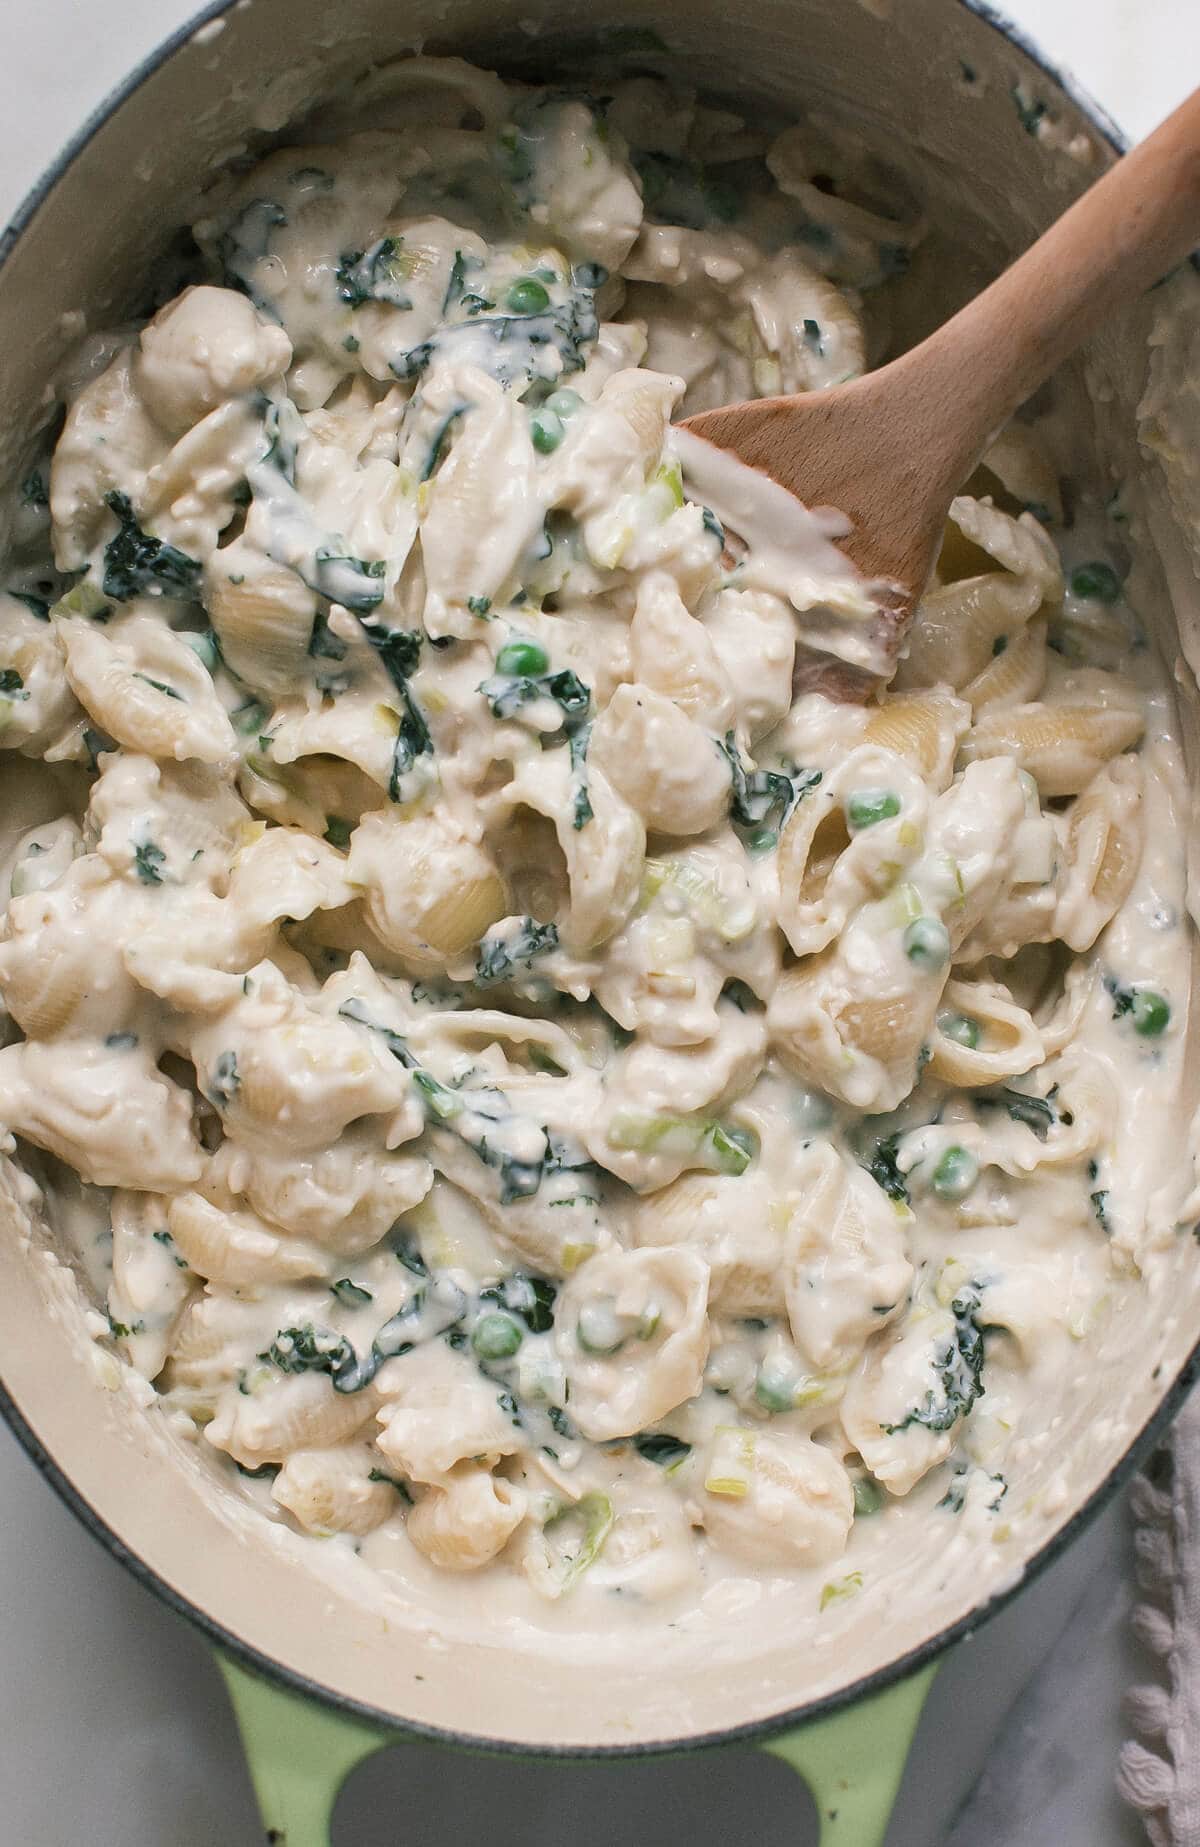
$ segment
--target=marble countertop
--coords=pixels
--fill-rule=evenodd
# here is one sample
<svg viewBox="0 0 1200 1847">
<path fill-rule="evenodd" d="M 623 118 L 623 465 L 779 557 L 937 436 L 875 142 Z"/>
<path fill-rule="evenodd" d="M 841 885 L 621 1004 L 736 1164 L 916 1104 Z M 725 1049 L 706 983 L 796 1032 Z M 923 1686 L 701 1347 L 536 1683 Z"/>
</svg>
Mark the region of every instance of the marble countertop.
<svg viewBox="0 0 1200 1847">
<path fill-rule="evenodd" d="M 17 1847 L 246 1847 L 260 1839 L 249 1785 L 220 1683 L 204 1643 L 131 1580 L 74 1522 L 2 1427 L 0 1434 L 0 1839 Z M 1122 1501 L 1021 1599 L 945 1662 L 921 1724 L 888 1847 L 1134 1847 L 1146 1837 L 1112 1791 L 1122 1691 L 1139 1673 L 1129 1636 L 1131 1549 L 1127 1510 Z M 816 1835 L 810 1805 L 784 1765 L 748 1751 L 643 1766 L 533 1766 L 457 1757 L 449 1778 L 441 1752 L 425 1746 L 397 1746 L 352 1778 L 335 1818 L 335 1847 L 384 1847 L 402 1835 L 429 1847 L 485 1836 L 492 1847 L 611 1847 L 617 1842 L 728 1846 L 745 1838 L 748 1815 L 756 1838 L 809 1847 Z M 103 7 L 68 0 L 0 3 L 0 224 L 74 129 L 130 67 L 194 10 L 191 0 L 111 0 Z M 1067 65 L 1133 137 L 1144 133 L 1187 92 L 1200 69 L 1200 7 L 1195 0 L 1011 0 L 1007 9 L 1053 59 Z M 420 1815 L 419 1834 L 399 1819 Z"/>
</svg>

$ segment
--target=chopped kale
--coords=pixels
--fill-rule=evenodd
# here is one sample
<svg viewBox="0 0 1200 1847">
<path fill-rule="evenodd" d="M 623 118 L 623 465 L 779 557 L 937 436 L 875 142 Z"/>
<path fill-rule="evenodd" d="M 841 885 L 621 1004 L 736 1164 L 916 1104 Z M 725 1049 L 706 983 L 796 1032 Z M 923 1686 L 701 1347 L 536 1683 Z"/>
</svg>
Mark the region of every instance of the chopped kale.
<svg viewBox="0 0 1200 1847">
<path fill-rule="evenodd" d="M 535 676 L 527 675 L 495 674 L 477 688 L 487 700 L 494 717 L 503 720 L 511 719 L 522 707 L 539 700 L 551 700 L 559 706 L 563 715 L 564 730 L 584 719 L 590 711 L 590 690 L 571 669 L 566 669 Z"/>
<path fill-rule="evenodd" d="M 190 597 L 197 592 L 202 567 L 200 563 L 175 547 L 145 533 L 138 524 L 129 497 L 114 490 L 105 495 L 105 503 L 118 519 L 120 530 L 104 549 L 103 595 L 122 601 L 143 593 Z"/>
<path fill-rule="evenodd" d="M 23 505 L 35 508 L 46 508 L 49 504 L 49 497 L 44 477 L 40 471 L 34 469 L 20 484 L 20 497 Z"/>
<path fill-rule="evenodd" d="M 411 1232 L 402 1230 L 395 1234 L 393 1246 L 394 1253 L 398 1261 L 414 1274 L 421 1277 L 428 1277 L 430 1273 L 415 1237 Z"/>
<path fill-rule="evenodd" d="M 137 1034 L 127 1031 L 113 1032 L 105 1037 L 104 1044 L 107 1049 L 123 1051 L 136 1048 L 139 1042 Z"/>
<path fill-rule="evenodd" d="M 373 1293 L 356 1284 L 349 1278 L 339 1278 L 330 1285 L 330 1291 L 341 1305 L 352 1308 L 360 1307 L 374 1300 Z"/>
<path fill-rule="evenodd" d="M 472 596 L 467 598 L 467 606 L 469 613 L 481 619 L 487 618 L 491 610 L 492 605 L 490 597 L 484 596 Z"/>
<path fill-rule="evenodd" d="M 137 671 L 134 676 L 153 689 L 174 700 L 184 702 L 183 697 L 175 688 L 164 682 Z"/>
<path fill-rule="evenodd" d="M 305 430 L 296 407 L 288 399 L 282 404 L 272 400 L 267 403 L 264 415 L 264 432 L 268 446 L 262 461 L 277 471 L 290 486 L 295 486 L 298 444 Z"/>
<path fill-rule="evenodd" d="M 632 1440 L 635 1448 L 643 1458 L 666 1469 L 671 1469 L 683 1461 L 691 1452 L 692 1445 L 671 1434 L 663 1433 L 641 1433 L 634 1436 Z"/>
<path fill-rule="evenodd" d="M 416 630 L 385 630 L 373 621 L 361 620 L 362 632 L 380 659 L 400 696 L 403 710 L 400 716 L 389 782 L 389 797 L 394 801 L 403 800 L 402 781 L 422 756 L 433 757 L 434 747 L 426 720 L 410 688 L 409 678 L 418 667 L 422 635 Z"/>
<path fill-rule="evenodd" d="M 231 1050 L 219 1054 L 205 1094 L 216 1107 L 225 1108 L 231 1104 L 240 1086 L 240 1076 L 238 1070 L 236 1054 Z"/>
<path fill-rule="evenodd" d="M 268 1349 L 257 1356 L 261 1361 L 272 1364 L 286 1374 L 293 1375 L 312 1371 L 331 1374 L 345 1362 L 348 1351 L 353 1358 L 353 1350 L 345 1337 L 329 1331 L 318 1332 L 310 1322 L 280 1330 Z"/>
<path fill-rule="evenodd" d="M 981 1300 L 979 1285 L 972 1284 L 962 1290 L 952 1301 L 953 1331 L 951 1339 L 936 1351 L 934 1357 L 935 1382 L 926 1393 L 924 1399 L 897 1424 L 881 1426 L 887 1434 L 894 1434 L 916 1424 L 936 1433 L 948 1431 L 969 1412 L 984 1390 L 982 1375 L 985 1356 L 984 1331 L 977 1319 Z"/>
<path fill-rule="evenodd" d="M 272 231 L 288 223 L 286 214 L 276 202 L 263 199 L 250 201 L 219 239 L 218 250 L 226 285 L 240 290 L 266 315 L 278 322 L 279 316 L 274 304 L 257 289 L 251 279 L 252 268 L 269 253 Z"/>
<path fill-rule="evenodd" d="M 368 1475 L 368 1480 L 373 1483 L 380 1483 L 389 1485 L 394 1488 L 404 1502 L 409 1506 L 413 1505 L 413 1497 L 407 1485 L 404 1481 L 377 1468 L 372 1468 Z"/>
<path fill-rule="evenodd" d="M 411 309 L 412 302 L 403 285 L 405 266 L 402 238 L 388 236 L 381 239 L 364 251 L 355 251 L 342 255 L 337 266 L 336 283 L 338 298 L 355 311 L 368 302 L 381 302 L 402 310 Z"/>
<path fill-rule="evenodd" d="M 548 1332 L 553 1326 L 553 1309 L 557 1291 L 555 1285 L 542 1277 L 515 1271 L 497 1284 L 486 1287 L 480 1291 L 480 1300 L 494 1302 L 522 1319 L 532 1334 Z"/>
<path fill-rule="evenodd" d="M 347 643 L 330 630 L 327 613 L 322 609 L 318 609 L 314 619 L 307 652 L 311 657 L 336 661 L 343 661 L 347 652 Z"/>
<path fill-rule="evenodd" d="M 321 546 L 315 551 L 313 576 L 304 579 L 310 589 L 360 616 L 368 615 L 378 607 L 383 597 L 383 579 L 386 573 L 386 562 L 382 560 L 365 561 L 335 550 L 330 546 Z"/>
<path fill-rule="evenodd" d="M 734 824 L 742 828 L 760 830 L 769 822 L 775 838 L 769 842 L 756 833 L 756 844 L 773 844 L 798 804 L 822 779 L 822 772 L 794 768 L 790 771 L 756 769 L 748 771 L 743 763 L 734 730 L 730 730 L 717 746 L 730 764 L 731 784 L 730 814 Z"/>
<path fill-rule="evenodd" d="M 420 477 L 421 481 L 427 481 L 432 477 L 443 458 L 450 439 L 451 433 L 468 408 L 466 405 L 460 405 L 448 413 L 433 436 L 426 462 Z"/>
<path fill-rule="evenodd" d="M 165 853 L 153 841 L 145 841 L 135 845 L 134 856 L 134 863 L 138 879 L 145 884 L 158 885 L 163 884 L 162 868 L 165 863 Z"/>
<path fill-rule="evenodd" d="M 901 1135 L 896 1133 L 877 1141 L 866 1160 L 862 1163 L 879 1186 L 894 1201 L 908 1205 L 910 1198 L 906 1176 L 898 1167 L 896 1158 Z"/>
<path fill-rule="evenodd" d="M 655 221 L 698 230 L 709 228 L 713 223 L 729 224 L 740 214 L 742 200 L 738 190 L 725 179 L 715 177 L 699 163 L 660 152 L 641 152 L 634 155 L 634 163 L 640 179 L 647 215 Z"/>
<path fill-rule="evenodd" d="M 1045 1141 L 1051 1128 L 1059 1118 L 1051 1100 L 1022 1092 L 1007 1086 L 976 1094 L 973 1104 L 977 1110 L 1005 1109 L 1012 1120 L 1028 1127 L 1038 1140 Z"/>
<path fill-rule="evenodd" d="M 0 671 L 0 694 L 12 701 L 28 698 L 28 693 L 24 688 L 24 684 L 21 674 L 14 669 L 5 668 Z"/>
<path fill-rule="evenodd" d="M 476 965 L 475 980 L 478 985 L 485 986 L 512 980 L 519 966 L 528 969 L 534 957 L 551 952 L 557 947 L 559 938 L 557 927 L 553 922 L 542 924 L 526 916 L 516 931 L 501 937 L 490 931 L 481 945 Z"/>
</svg>

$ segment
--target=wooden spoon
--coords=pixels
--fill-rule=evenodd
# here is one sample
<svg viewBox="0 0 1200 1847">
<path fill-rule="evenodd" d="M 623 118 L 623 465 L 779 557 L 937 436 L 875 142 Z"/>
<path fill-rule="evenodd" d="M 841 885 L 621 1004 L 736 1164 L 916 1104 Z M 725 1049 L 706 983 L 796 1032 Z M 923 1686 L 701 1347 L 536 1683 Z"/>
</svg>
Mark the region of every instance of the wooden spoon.
<svg viewBox="0 0 1200 1847">
<path fill-rule="evenodd" d="M 892 587 L 880 600 L 880 637 L 892 666 L 936 558 L 949 505 L 995 435 L 1021 403 L 1112 314 L 1182 261 L 1200 240 L 1200 89 L 1146 140 L 1119 161 L 989 287 L 920 345 L 876 371 L 831 389 L 739 403 L 692 416 L 681 427 L 770 476 L 810 508 L 837 508 L 853 525 L 839 546 L 863 575 Z M 845 697 L 865 699 L 879 686 L 880 677 L 831 661 L 826 689 Z"/>
</svg>

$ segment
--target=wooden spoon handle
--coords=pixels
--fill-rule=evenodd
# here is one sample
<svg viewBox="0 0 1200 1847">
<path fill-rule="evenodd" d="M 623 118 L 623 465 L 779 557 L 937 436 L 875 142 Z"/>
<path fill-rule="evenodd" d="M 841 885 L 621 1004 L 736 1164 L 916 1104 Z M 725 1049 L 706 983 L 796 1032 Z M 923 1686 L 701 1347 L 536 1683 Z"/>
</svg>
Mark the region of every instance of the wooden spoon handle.
<svg viewBox="0 0 1200 1847">
<path fill-rule="evenodd" d="M 918 406 L 939 404 L 937 451 L 944 453 L 945 431 L 952 425 L 961 441 L 961 453 L 944 458 L 951 479 L 962 480 L 992 435 L 1065 358 L 1101 326 L 1111 313 L 1168 273 L 1200 242 L 1200 89 L 1192 94 L 1154 133 L 1114 165 L 996 281 L 889 371 L 907 374 L 905 394 L 920 425 L 926 422 Z M 940 419 L 952 408 L 949 424 Z"/>
</svg>

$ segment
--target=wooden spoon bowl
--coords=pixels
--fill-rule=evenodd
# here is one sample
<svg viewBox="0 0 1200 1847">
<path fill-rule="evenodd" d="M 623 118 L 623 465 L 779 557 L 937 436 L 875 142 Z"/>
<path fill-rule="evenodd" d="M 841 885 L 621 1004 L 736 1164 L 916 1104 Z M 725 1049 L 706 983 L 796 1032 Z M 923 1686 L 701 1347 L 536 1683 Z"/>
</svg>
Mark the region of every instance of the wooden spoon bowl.
<svg viewBox="0 0 1200 1847">
<path fill-rule="evenodd" d="M 852 529 L 837 543 L 859 572 L 874 584 L 883 653 L 894 669 L 909 623 L 935 563 L 950 502 L 1011 414 L 1104 320 L 1178 264 L 1200 241 L 1200 94 L 1198 90 L 1145 141 L 1118 162 L 989 287 L 917 347 L 876 371 L 827 390 L 737 403 L 690 417 L 680 427 L 769 476 L 810 508 L 837 508 Z M 864 700 L 888 677 L 826 659 L 826 690 Z"/>
</svg>

